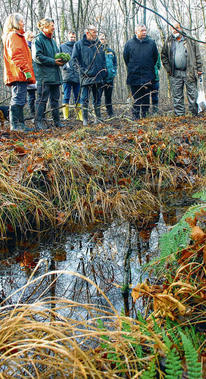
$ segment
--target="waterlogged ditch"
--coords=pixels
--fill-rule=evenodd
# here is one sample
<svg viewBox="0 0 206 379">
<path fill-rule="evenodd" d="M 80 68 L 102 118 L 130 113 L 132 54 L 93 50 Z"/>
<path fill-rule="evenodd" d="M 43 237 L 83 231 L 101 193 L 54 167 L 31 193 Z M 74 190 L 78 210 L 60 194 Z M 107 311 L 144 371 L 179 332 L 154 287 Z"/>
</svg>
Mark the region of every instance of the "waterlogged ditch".
<svg viewBox="0 0 206 379">
<path fill-rule="evenodd" d="M 164 213 L 155 214 L 154 219 L 147 228 L 139 230 L 132 223 L 115 221 L 110 226 L 101 226 L 93 231 L 80 234 L 76 233 L 60 236 L 56 236 L 56 240 L 41 243 L 37 241 L 20 241 L 15 249 L 12 245 L 8 248 L 1 248 L 0 277 L 0 298 L 4 305 L 20 303 L 32 303 L 43 297 L 49 297 L 66 298 L 82 304 L 95 304 L 101 307 L 108 306 L 107 301 L 98 291 L 97 286 L 104 292 L 117 311 L 136 318 L 138 308 L 143 311 L 142 299 L 134 304 L 131 295 L 131 290 L 137 283 L 142 282 L 148 277 L 143 266 L 159 255 L 159 238 L 165 232 L 179 219 L 187 207 L 180 206 Z M 52 274 L 30 285 L 22 291 L 21 288 L 27 284 L 32 273 L 34 279 L 51 271 L 59 271 L 63 270 L 77 273 L 83 276 L 77 277 L 71 274 Z M 81 277 L 89 278 L 97 287 L 93 286 Z M 71 315 L 75 317 L 75 310 L 71 310 Z"/>
<path fill-rule="evenodd" d="M 56 377 L 67 378 L 136 378 L 138 373 L 141 379 L 156 378 L 179 378 L 197 379 L 204 378 L 205 368 L 205 283 L 204 261 L 205 257 L 205 193 L 200 203 L 191 207 L 183 205 L 181 201 L 176 200 L 175 207 L 155 213 L 146 227 L 138 228 L 137 222 L 114 222 L 108 226 L 99 225 L 98 229 L 82 233 L 72 233 L 62 236 L 57 235 L 53 241 L 49 240 L 45 243 L 21 241 L 11 257 L 12 244 L 3 251 L 0 269 L 0 294 L 1 298 L 0 317 L 0 333 L 2 337 L 0 371 L 6 377 L 24 376 L 25 372 L 43 379 Z M 155 267 L 159 258 L 160 237 L 171 228 L 171 233 L 178 225 L 178 233 L 188 233 L 189 223 L 191 227 L 191 242 L 185 249 L 183 243 L 175 260 L 172 252 L 164 265 L 164 274 L 156 276 Z M 156 262 L 151 272 L 144 270 L 145 264 L 150 263 L 154 258 Z M 184 215 L 191 215 L 185 222 Z"/>
</svg>

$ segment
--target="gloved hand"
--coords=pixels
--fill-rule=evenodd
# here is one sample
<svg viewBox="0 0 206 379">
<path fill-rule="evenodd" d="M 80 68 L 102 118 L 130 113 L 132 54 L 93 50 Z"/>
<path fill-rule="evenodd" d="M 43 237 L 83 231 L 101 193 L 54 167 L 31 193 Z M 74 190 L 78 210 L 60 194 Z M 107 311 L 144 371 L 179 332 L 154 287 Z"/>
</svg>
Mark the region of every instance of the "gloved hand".
<svg viewBox="0 0 206 379">
<path fill-rule="evenodd" d="M 32 76 L 30 72 L 24 72 L 24 74 L 26 78 L 26 80 L 30 79 Z"/>
</svg>

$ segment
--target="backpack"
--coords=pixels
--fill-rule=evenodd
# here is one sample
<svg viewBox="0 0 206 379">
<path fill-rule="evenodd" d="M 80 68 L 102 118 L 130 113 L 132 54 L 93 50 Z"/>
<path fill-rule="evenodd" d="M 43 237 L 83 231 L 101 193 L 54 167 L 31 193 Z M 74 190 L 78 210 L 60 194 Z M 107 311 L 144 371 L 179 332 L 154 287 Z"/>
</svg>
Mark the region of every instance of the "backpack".
<svg viewBox="0 0 206 379">
<path fill-rule="evenodd" d="M 114 56 L 112 51 L 110 51 L 106 50 L 105 52 L 106 64 L 107 72 L 106 81 L 108 82 L 112 81 L 114 77 L 115 77 L 117 73 L 116 72 L 116 68 L 114 66 L 113 60 L 113 56 Z"/>
</svg>

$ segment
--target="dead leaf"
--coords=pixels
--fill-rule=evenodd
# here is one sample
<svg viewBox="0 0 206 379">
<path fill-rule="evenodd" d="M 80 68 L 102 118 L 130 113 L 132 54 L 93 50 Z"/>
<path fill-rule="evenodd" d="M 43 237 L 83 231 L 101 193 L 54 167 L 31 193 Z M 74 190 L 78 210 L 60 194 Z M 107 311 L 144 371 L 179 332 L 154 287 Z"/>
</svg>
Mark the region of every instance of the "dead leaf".
<svg viewBox="0 0 206 379">
<path fill-rule="evenodd" d="M 205 265 L 206 263 L 206 244 L 203 249 L 203 261 Z"/>
<path fill-rule="evenodd" d="M 206 237 L 206 233 L 204 233 L 202 229 L 198 226 L 194 226 L 192 229 L 191 236 L 192 240 L 193 240 L 199 243 L 203 242 L 203 241 Z"/>
<path fill-rule="evenodd" d="M 164 317 L 169 317 L 174 320 L 175 317 L 174 316 L 173 312 L 177 310 L 181 314 L 179 315 L 184 315 L 186 311 L 186 307 L 178 300 L 171 295 L 170 294 L 166 294 L 162 293 L 164 294 L 158 294 L 154 296 L 154 303 L 153 301 L 154 307 L 154 312 L 160 312 L 160 314 Z"/>
</svg>

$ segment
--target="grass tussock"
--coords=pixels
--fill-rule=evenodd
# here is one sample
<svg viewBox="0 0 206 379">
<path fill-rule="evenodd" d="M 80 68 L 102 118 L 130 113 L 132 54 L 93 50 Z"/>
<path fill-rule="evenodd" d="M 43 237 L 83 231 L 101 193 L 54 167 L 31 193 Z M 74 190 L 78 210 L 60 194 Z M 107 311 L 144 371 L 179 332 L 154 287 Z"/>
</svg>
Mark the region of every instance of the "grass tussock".
<svg viewBox="0 0 206 379">
<path fill-rule="evenodd" d="M 0 364 L 0 377 L 5 378 L 21 377 L 42 378 L 60 377 L 65 378 L 104 378 L 124 376 L 134 377 L 140 366 L 144 367 L 145 363 L 140 360 L 130 342 L 131 335 L 133 341 L 142 339 L 149 346 L 152 342 L 152 338 L 144 336 L 141 332 L 137 321 L 118 315 L 108 298 L 91 280 L 76 273 L 64 271 L 54 271 L 37 278 L 31 277 L 26 286 L 15 292 L 16 296 L 19 292 L 19 302 L 15 305 L 6 305 L 8 298 L 1 304 L 0 315 L 0 349 L 1 353 Z M 41 296 L 32 304 L 21 304 L 22 294 L 31 286 L 36 285 L 44 279 L 50 277 L 59 276 L 63 274 L 77 276 L 95 287 L 98 292 L 103 296 L 108 305 L 103 308 L 90 304 L 82 304 L 67 299 Z M 124 322 L 127 322 L 130 330 L 122 332 Z M 75 312 L 75 318 L 71 317 Z"/>
<path fill-rule="evenodd" d="M 26 285 L 15 292 L 1 303 L 0 314 L 0 377 L 5 378 L 19 377 L 24 378 L 80 378 L 141 378 L 156 377 L 167 378 L 170 373 L 175 378 L 182 377 L 183 373 L 189 377 L 199 379 L 204 377 L 199 357 L 204 356 L 205 344 L 204 330 L 197 329 L 197 324 L 201 325 L 201 314 L 197 317 L 197 307 L 201 308 L 205 307 L 205 300 L 198 304 L 191 296 L 187 302 L 183 301 L 184 313 L 177 301 L 172 303 L 172 294 L 159 296 L 158 306 L 163 312 L 167 307 L 168 315 L 157 312 L 157 308 L 147 317 L 138 314 L 137 319 L 133 319 L 117 312 L 106 295 L 94 282 L 80 274 L 64 270 L 49 272 L 39 277 L 33 272 Z M 93 287 L 104 299 L 105 305 L 84 304 L 64 298 L 47 295 L 50 290 L 61 275 L 77 277 Z M 182 279 L 170 286 L 169 291 L 177 290 L 177 296 L 184 296 L 194 290 Z M 23 294 L 31 288 L 36 288 L 36 293 L 40 293 L 32 304 L 22 302 Z M 151 295 L 154 299 L 158 297 L 158 290 L 142 284 L 139 289 L 139 294 L 147 297 Z M 39 292 L 38 287 L 45 279 L 49 283 L 46 296 L 45 291 Z M 187 319 L 187 314 L 193 307 L 195 319 Z M 10 301 L 13 296 L 20 298 L 15 305 Z M 133 297 L 137 296 L 137 286 L 133 291 Z M 174 314 L 170 317 L 169 310 Z M 193 293 L 197 298 L 197 293 Z M 169 305 L 166 301 L 171 301 Z"/>
<path fill-rule="evenodd" d="M 181 119 L 175 120 L 170 118 L 163 118 L 142 120 L 139 125 L 121 120 L 114 121 L 112 125 L 102 124 L 85 128 L 78 128 L 68 132 L 66 128 L 64 132 L 54 131 L 40 136 L 35 133 L 17 140 L 11 136 L 7 141 L 4 137 L 0 154 L 0 166 L 1 170 L 0 185 L 1 192 L 0 205 L 0 226 L 2 239 L 11 225 L 13 229 L 28 229 L 57 228 L 65 226 L 78 224 L 85 225 L 110 221 L 116 217 L 120 218 L 140 220 L 155 211 L 159 208 L 157 198 L 168 190 L 178 190 L 184 188 L 195 188 L 200 184 L 205 176 L 205 155 L 204 128 L 201 134 L 193 121 L 188 117 L 186 126 Z"/>
</svg>

